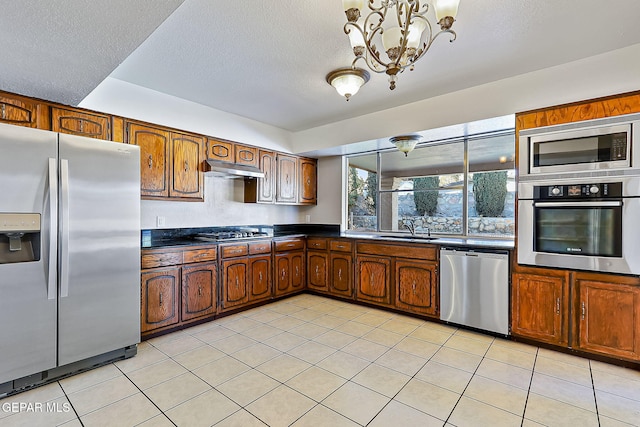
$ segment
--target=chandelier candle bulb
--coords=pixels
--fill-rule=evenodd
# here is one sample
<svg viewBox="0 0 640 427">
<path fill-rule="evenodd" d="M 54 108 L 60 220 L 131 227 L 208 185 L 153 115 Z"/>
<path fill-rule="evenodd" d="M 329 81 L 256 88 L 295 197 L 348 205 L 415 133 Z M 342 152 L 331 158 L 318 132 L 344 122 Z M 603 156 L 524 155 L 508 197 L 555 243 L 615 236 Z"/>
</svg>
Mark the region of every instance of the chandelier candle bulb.
<svg viewBox="0 0 640 427">
<path fill-rule="evenodd" d="M 449 29 L 451 26 L 457 15 L 460 0 L 433 0 L 433 5 L 436 17 L 436 19 L 441 26 L 442 29 Z"/>
</svg>

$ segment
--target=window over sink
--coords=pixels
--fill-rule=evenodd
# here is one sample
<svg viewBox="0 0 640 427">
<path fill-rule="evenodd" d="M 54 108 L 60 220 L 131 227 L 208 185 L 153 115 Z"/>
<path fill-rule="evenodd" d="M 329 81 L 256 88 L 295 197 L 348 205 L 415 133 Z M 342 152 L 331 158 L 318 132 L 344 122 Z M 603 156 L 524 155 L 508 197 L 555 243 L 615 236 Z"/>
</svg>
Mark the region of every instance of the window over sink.
<svg viewBox="0 0 640 427">
<path fill-rule="evenodd" d="M 510 130 L 460 138 L 420 144 L 407 156 L 395 149 L 382 150 L 362 155 L 353 155 L 347 157 L 347 209 L 346 228 L 352 231 L 414 233 L 418 235 L 439 235 L 493 237 L 514 237 L 515 165 L 514 159 L 515 145 L 514 131 Z"/>
</svg>

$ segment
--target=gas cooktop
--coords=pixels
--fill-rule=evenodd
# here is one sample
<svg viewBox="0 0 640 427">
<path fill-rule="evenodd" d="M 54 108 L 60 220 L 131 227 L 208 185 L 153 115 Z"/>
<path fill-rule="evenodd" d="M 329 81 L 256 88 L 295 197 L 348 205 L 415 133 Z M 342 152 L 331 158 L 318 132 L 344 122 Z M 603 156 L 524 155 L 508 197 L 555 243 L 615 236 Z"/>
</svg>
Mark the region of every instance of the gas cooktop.
<svg viewBox="0 0 640 427">
<path fill-rule="evenodd" d="M 253 239 L 260 238 L 269 237 L 269 234 L 265 232 L 253 231 L 245 231 L 232 230 L 228 231 L 221 231 L 209 233 L 199 233 L 194 236 L 194 239 L 206 241 L 223 241 L 230 240 Z"/>
</svg>

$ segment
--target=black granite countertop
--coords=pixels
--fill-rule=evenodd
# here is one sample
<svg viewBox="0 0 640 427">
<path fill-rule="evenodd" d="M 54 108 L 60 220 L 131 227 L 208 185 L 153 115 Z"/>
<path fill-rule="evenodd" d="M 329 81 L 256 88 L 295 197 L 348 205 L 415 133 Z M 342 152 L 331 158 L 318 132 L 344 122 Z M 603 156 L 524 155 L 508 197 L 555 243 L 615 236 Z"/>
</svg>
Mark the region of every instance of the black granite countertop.
<svg viewBox="0 0 640 427">
<path fill-rule="evenodd" d="M 418 236 L 413 237 L 407 234 L 340 232 L 340 225 L 295 224 L 293 225 L 259 225 L 224 227 L 211 227 L 143 230 L 141 234 L 141 248 L 147 249 L 182 246 L 227 243 L 231 243 L 243 241 L 253 241 L 263 239 L 295 237 L 340 237 L 367 240 L 382 240 L 391 242 L 420 243 L 451 247 L 480 248 L 500 250 L 513 250 L 515 240 L 502 238 L 458 237 Z M 231 239 L 219 241 L 203 241 L 194 237 L 199 233 L 207 233 L 230 230 L 237 231 L 244 231 L 248 230 L 266 233 L 264 236 L 249 238 Z"/>
</svg>

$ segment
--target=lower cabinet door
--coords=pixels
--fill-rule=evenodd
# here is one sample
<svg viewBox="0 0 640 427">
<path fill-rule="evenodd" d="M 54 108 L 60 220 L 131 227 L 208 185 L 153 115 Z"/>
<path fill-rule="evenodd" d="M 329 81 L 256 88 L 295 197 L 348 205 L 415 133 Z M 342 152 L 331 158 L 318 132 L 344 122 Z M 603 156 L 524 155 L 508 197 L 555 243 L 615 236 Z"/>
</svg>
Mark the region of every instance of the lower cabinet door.
<svg viewBox="0 0 640 427">
<path fill-rule="evenodd" d="M 304 251 L 294 252 L 290 253 L 291 261 L 291 290 L 294 291 L 302 290 L 305 286 L 305 260 Z"/>
<path fill-rule="evenodd" d="M 180 267 L 172 267 L 174 268 L 159 269 L 143 271 L 141 275 L 142 288 L 141 303 L 142 307 L 141 332 L 146 332 L 159 328 L 179 323 L 179 299 Z"/>
<path fill-rule="evenodd" d="M 415 312 L 434 316 L 438 315 L 436 263 L 429 262 L 397 260 L 395 263 L 396 307 Z"/>
<path fill-rule="evenodd" d="M 261 257 L 251 257 L 249 261 L 249 272 L 250 276 L 249 285 L 249 301 L 256 301 L 270 298 L 272 293 L 271 266 L 271 256 L 263 256 Z"/>
<path fill-rule="evenodd" d="M 328 292 L 328 279 L 327 275 L 328 271 L 328 256 L 326 252 L 309 251 L 307 254 L 307 262 L 308 270 L 307 274 L 308 280 L 308 288 L 314 290 L 325 292 Z"/>
<path fill-rule="evenodd" d="M 247 275 L 248 263 L 247 258 L 224 260 L 222 266 L 222 282 L 221 309 L 227 309 L 239 306 L 248 302 L 247 281 Z"/>
<path fill-rule="evenodd" d="M 182 268 L 182 319 L 183 321 L 209 315 L 215 314 L 217 299 L 216 293 L 217 283 L 217 263 L 211 262 L 186 266 Z"/>
<path fill-rule="evenodd" d="M 357 257 L 357 298 L 368 301 L 389 305 L 391 301 L 390 289 L 391 275 L 390 271 L 391 267 L 391 258 L 367 256 L 362 255 Z"/>
<path fill-rule="evenodd" d="M 636 286 L 628 286 L 623 284 L 577 279 L 576 283 L 577 287 L 576 316 L 578 320 L 578 339 L 577 348 L 584 350 L 632 360 L 640 360 L 640 288 Z"/>
<path fill-rule="evenodd" d="M 353 297 L 353 276 L 352 265 L 353 263 L 351 254 L 331 253 L 330 258 L 330 269 L 331 273 L 329 285 L 331 294 L 349 297 Z"/>
</svg>

